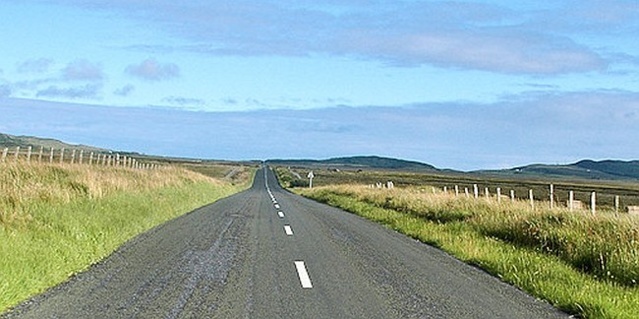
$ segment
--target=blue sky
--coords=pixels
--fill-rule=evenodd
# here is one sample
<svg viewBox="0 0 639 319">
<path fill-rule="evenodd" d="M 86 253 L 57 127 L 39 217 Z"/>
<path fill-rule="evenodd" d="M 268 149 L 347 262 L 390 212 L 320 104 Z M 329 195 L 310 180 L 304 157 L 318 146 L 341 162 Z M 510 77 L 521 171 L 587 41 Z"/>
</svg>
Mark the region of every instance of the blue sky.
<svg viewBox="0 0 639 319">
<path fill-rule="evenodd" d="M 441 167 L 465 170 L 509 167 L 532 163 L 565 163 L 587 158 L 638 159 L 639 151 L 639 3 L 632 1 L 470 1 L 280 0 L 276 1 L 160 0 L 3 0 L 0 4 L 0 132 L 58 138 L 70 142 L 163 155 L 224 159 L 323 158 L 353 155 L 382 155 L 421 161 Z"/>
</svg>

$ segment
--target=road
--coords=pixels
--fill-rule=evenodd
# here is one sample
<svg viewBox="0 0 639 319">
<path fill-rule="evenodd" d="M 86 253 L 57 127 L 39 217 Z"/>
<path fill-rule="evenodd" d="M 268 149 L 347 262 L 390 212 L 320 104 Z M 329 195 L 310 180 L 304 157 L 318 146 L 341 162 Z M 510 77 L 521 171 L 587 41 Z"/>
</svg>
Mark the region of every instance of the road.
<svg viewBox="0 0 639 319">
<path fill-rule="evenodd" d="M 1 318 L 510 318 L 564 318 L 568 316 L 479 270 L 460 262 L 441 251 L 354 215 L 320 204 L 290 193 L 279 187 L 272 172 L 266 168 L 257 173 L 253 186 L 248 190 L 199 209 L 156 228 L 131 240 L 105 260 L 66 282 L 22 304 Z"/>
</svg>

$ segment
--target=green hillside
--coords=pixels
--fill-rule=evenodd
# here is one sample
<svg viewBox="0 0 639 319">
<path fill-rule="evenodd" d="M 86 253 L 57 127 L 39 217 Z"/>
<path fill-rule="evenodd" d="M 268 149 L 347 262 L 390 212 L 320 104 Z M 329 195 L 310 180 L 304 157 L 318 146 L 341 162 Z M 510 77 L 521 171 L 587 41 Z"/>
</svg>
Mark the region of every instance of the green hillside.
<svg viewBox="0 0 639 319">
<path fill-rule="evenodd" d="M 301 160 L 288 160 L 280 159 L 268 160 L 267 163 L 274 165 L 290 166 L 313 167 L 355 169 L 365 169 L 363 168 L 374 169 L 405 170 L 408 171 L 433 171 L 438 170 L 434 166 L 420 162 L 375 156 L 355 156 L 353 157 L 346 157 L 334 158 L 323 160 L 309 160 L 305 159 Z"/>
<path fill-rule="evenodd" d="M 30 146 L 34 149 L 38 149 L 41 147 L 48 149 L 52 148 L 57 149 L 65 148 L 66 149 L 74 149 L 97 152 L 109 152 L 109 150 L 100 148 L 83 145 L 76 145 L 70 144 L 54 139 L 33 137 L 31 136 L 16 136 L 0 133 L 0 148 L 13 148 L 17 147 L 26 148 Z"/>
</svg>

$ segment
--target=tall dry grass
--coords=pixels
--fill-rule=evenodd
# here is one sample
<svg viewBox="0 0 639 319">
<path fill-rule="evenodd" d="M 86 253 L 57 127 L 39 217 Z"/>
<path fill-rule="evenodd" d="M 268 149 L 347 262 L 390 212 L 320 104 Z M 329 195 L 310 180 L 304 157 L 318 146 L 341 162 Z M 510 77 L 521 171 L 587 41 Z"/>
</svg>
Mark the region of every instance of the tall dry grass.
<svg viewBox="0 0 639 319">
<path fill-rule="evenodd" d="M 337 194 L 346 195 L 376 206 L 393 210 L 438 223 L 462 222 L 481 234 L 544 253 L 557 256 L 578 270 L 596 277 L 627 286 L 637 286 L 639 279 L 639 219 L 625 214 L 616 214 L 612 212 L 600 212 L 594 215 L 587 211 L 570 211 L 564 208 L 550 209 L 548 202 L 538 202 L 533 209 L 528 201 L 513 201 L 504 198 L 499 203 L 495 197 L 474 199 L 443 192 L 433 193 L 417 187 L 388 189 L 377 189 L 361 186 L 348 185 L 331 187 L 330 191 Z"/>
<path fill-rule="evenodd" d="M 126 241 L 156 226 L 218 199 L 240 191 L 250 185 L 250 175 L 242 182 L 234 183 L 209 177 L 183 168 L 167 167 L 155 170 L 142 170 L 129 168 L 63 164 L 29 164 L 25 162 L 0 163 L 0 311 L 65 280 L 71 275 L 106 257 Z"/>
<path fill-rule="evenodd" d="M 605 319 L 620 318 L 636 318 L 639 311 L 639 287 L 636 283 L 637 275 L 637 250 L 636 231 L 638 221 L 626 216 L 617 216 L 611 213 L 592 215 L 586 212 L 570 212 L 566 210 L 550 210 L 542 207 L 550 203 L 537 203 L 536 208 L 531 209 L 528 202 L 514 202 L 467 198 L 457 198 L 452 194 L 434 193 L 414 187 L 402 189 L 374 189 L 350 185 L 294 190 L 305 196 L 343 209 L 380 223 L 421 241 L 439 247 L 463 261 L 479 267 L 537 297 L 546 300 L 557 307 L 579 318 Z"/>
<path fill-rule="evenodd" d="M 138 192 L 187 183 L 206 182 L 221 185 L 220 181 L 183 169 L 169 166 L 154 170 L 143 170 L 131 168 L 65 164 L 31 164 L 23 162 L 0 163 L 0 225 L 7 227 L 23 225 L 33 219 L 33 215 L 30 209 L 35 203 L 44 204 L 65 204 L 77 199 L 99 199 L 118 192 Z"/>
</svg>

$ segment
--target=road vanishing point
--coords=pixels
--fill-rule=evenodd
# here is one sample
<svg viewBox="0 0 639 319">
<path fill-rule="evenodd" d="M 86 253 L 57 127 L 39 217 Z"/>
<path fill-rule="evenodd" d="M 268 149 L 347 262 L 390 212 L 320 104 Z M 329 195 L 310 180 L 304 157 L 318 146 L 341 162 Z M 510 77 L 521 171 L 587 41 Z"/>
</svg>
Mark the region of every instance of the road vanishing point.
<svg viewBox="0 0 639 319">
<path fill-rule="evenodd" d="M 257 174 L 250 189 L 196 210 L 153 229 L 129 241 L 106 259 L 63 283 L 23 303 L 0 317 L 6 318 L 336 318 L 565 318 L 569 316 L 480 270 L 459 261 L 439 250 L 360 217 L 304 198 L 283 190 L 270 169 L 263 167 Z"/>
</svg>

